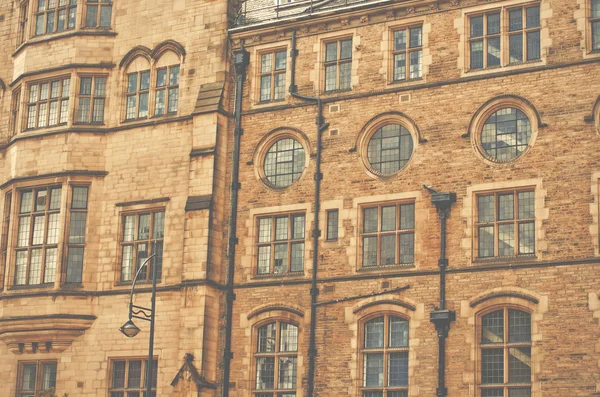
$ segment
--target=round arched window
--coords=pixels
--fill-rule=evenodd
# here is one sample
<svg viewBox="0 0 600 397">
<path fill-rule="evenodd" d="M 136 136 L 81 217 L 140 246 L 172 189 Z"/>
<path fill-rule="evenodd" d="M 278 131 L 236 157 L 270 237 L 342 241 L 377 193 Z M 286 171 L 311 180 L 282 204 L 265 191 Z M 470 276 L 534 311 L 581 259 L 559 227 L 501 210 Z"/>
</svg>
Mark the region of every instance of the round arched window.
<svg viewBox="0 0 600 397">
<path fill-rule="evenodd" d="M 490 159 L 497 162 L 506 162 L 517 158 L 528 148 L 532 135 L 532 129 L 531 124 L 527 116 L 521 110 L 514 108 L 504 108 L 493 113 L 486 121 L 481 131 L 481 146 L 485 155 Z"/>
<path fill-rule="evenodd" d="M 391 175 L 404 168 L 412 155 L 413 151 L 413 139 L 410 133 L 406 128 L 399 124 L 389 124 L 378 129 L 371 137 L 368 144 L 367 152 L 367 156 L 370 167 L 377 173 L 384 175 Z"/>
<path fill-rule="evenodd" d="M 266 179 L 270 185 L 276 188 L 284 188 L 289 186 L 299 179 L 305 166 L 305 151 L 302 145 L 294 139 L 290 138 L 284 138 L 274 143 L 268 150 L 265 156 L 264 163 L 264 172 Z"/>
</svg>

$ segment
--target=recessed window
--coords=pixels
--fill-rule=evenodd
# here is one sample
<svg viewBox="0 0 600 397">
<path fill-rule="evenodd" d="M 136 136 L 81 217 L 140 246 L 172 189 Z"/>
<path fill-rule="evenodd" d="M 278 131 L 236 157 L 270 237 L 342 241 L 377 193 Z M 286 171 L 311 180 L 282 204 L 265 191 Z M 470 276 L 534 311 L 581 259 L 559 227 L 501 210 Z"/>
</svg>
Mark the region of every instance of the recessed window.
<svg viewBox="0 0 600 397">
<path fill-rule="evenodd" d="M 277 321 L 259 327 L 257 334 L 257 347 L 255 355 L 256 379 L 254 397 L 296 397 L 297 383 L 298 327 L 289 323 Z"/>
<path fill-rule="evenodd" d="M 64 124 L 68 122 L 69 103 L 70 77 L 47 81 L 31 84 L 28 89 L 27 120 L 27 129 L 39 128 Z"/>
<path fill-rule="evenodd" d="M 485 156 L 493 161 L 500 162 L 505 162 L 513 160 L 521 156 L 528 147 L 532 136 L 532 126 L 527 116 L 521 110 L 514 108 L 504 108 L 493 113 L 486 121 L 481 131 L 481 146 Z"/>
<path fill-rule="evenodd" d="M 92 27 L 109 28 L 111 25 L 112 11 L 112 7 L 113 3 L 112 0 L 86 0 L 85 23 L 85 27 Z"/>
<path fill-rule="evenodd" d="M 29 2 L 25 1 L 20 5 L 19 18 L 19 23 L 18 38 L 17 45 L 24 43 L 27 38 L 27 32 L 28 10 Z"/>
<path fill-rule="evenodd" d="M 285 97 L 286 73 L 286 62 L 287 64 L 286 50 L 260 54 L 261 61 L 260 66 L 260 102 L 265 102 L 283 100 Z"/>
<path fill-rule="evenodd" d="M 477 195 L 476 239 L 478 258 L 502 257 L 511 257 L 523 255 L 534 255 L 535 251 L 535 194 L 533 190 L 525 190 L 521 191 L 504 191 Z"/>
<path fill-rule="evenodd" d="M 165 113 L 176 113 L 178 108 L 179 82 L 180 65 L 175 65 L 169 67 L 161 68 L 156 71 L 155 107 L 155 116 L 165 115 Z"/>
<path fill-rule="evenodd" d="M 540 20 L 540 8 L 538 4 L 533 6 L 519 7 L 492 11 L 484 14 L 471 16 L 469 20 L 469 35 L 470 69 L 479 69 L 510 65 L 540 59 L 541 55 Z"/>
<path fill-rule="evenodd" d="M 164 233 L 165 211 L 158 211 L 144 213 L 127 215 L 123 215 L 121 248 L 122 252 L 121 273 L 121 281 L 126 282 L 132 281 L 137 271 L 150 255 L 157 254 L 140 272 L 137 280 L 152 280 L 152 265 L 156 266 L 156 276 L 159 280 L 162 274 L 162 260 Z"/>
<path fill-rule="evenodd" d="M 297 140 L 290 138 L 285 138 L 279 140 L 269 148 L 265 156 L 264 163 L 264 173 L 267 181 L 272 187 L 279 188 L 284 188 L 289 186 L 299 179 L 304 169 L 305 163 L 305 152 L 303 147 Z"/>
<path fill-rule="evenodd" d="M 590 21 L 591 34 L 592 40 L 592 50 L 596 51 L 600 50 L 600 0 L 591 0 Z"/>
<path fill-rule="evenodd" d="M 127 74 L 126 114 L 126 119 L 130 120 L 138 118 L 145 118 L 148 116 L 149 100 L 150 78 L 150 71 L 148 70 Z"/>
<path fill-rule="evenodd" d="M 365 322 L 363 326 L 363 342 L 361 347 L 362 369 L 362 397 L 408 397 L 409 329 L 409 323 L 406 319 L 392 315 L 384 315 Z"/>
<path fill-rule="evenodd" d="M 348 38 L 325 43 L 325 58 L 324 67 L 325 83 L 324 88 L 325 92 L 330 92 L 338 90 L 347 90 L 351 89 L 352 66 L 352 38 Z"/>
<path fill-rule="evenodd" d="M 362 267 L 366 268 L 382 266 L 409 264 L 414 264 L 414 249 L 415 207 L 414 203 L 386 203 L 375 206 L 362 207 L 362 214 L 361 240 L 362 246 Z"/>
<path fill-rule="evenodd" d="M 394 43 L 393 56 L 393 81 L 399 81 L 422 78 L 422 27 L 418 26 L 393 31 L 393 39 Z"/>
<path fill-rule="evenodd" d="M 511 308 L 503 308 L 479 317 L 481 332 L 479 342 L 480 365 L 479 363 L 480 380 L 479 388 L 481 397 L 502 397 L 506 396 L 531 397 L 532 369 L 531 328 L 531 315 L 526 312 Z"/>
<path fill-rule="evenodd" d="M 77 0 L 37 0 L 37 9 L 35 13 L 36 26 L 35 27 L 35 35 L 40 35 L 49 34 L 75 28 L 76 12 Z"/>
<path fill-rule="evenodd" d="M 339 210 L 327 210 L 327 230 L 326 239 L 329 241 L 334 241 L 338 239 L 338 226 Z"/>
<path fill-rule="evenodd" d="M 17 386 L 17 397 L 28 397 L 40 395 L 44 391 L 55 388 L 56 384 L 57 368 L 57 361 L 33 361 L 31 362 L 19 362 L 19 366 Z"/>
<path fill-rule="evenodd" d="M 147 369 L 148 359 L 114 359 L 110 361 L 111 367 L 111 376 L 109 390 L 109 397 L 141 397 L 145 396 L 146 387 Z M 152 370 L 152 397 L 156 397 L 156 389 L 158 369 L 158 361 L 153 359 Z"/>
<path fill-rule="evenodd" d="M 91 124 L 96 123 L 101 125 L 104 121 L 104 111 L 106 96 L 106 88 L 107 78 L 104 76 L 89 76 L 85 77 L 80 77 L 79 93 L 78 98 L 77 122 Z"/>
<path fill-rule="evenodd" d="M 305 214 L 287 214 L 267 217 L 258 218 L 257 258 L 257 274 L 261 275 L 266 274 L 281 274 L 302 272 L 304 268 Z"/>
<path fill-rule="evenodd" d="M 391 175 L 397 172 L 406 166 L 413 152 L 413 140 L 411 134 L 406 128 L 399 124 L 389 124 L 378 129 L 371 137 L 368 144 L 367 155 L 368 161 L 370 166 L 374 172 L 380 175 Z"/>
</svg>

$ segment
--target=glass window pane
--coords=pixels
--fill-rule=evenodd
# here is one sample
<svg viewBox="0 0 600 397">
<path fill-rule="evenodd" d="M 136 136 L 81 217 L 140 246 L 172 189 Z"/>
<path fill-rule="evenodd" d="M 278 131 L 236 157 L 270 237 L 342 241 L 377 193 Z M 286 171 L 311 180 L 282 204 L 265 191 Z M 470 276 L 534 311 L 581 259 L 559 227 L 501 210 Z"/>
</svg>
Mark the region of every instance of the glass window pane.
<svg viewBox="0 0 600 397">
<path fill-rule="evenodd" d="M 68 242 L 71 244 L 81 244 L 85 243 L 85 230 L 87 214 L 86 212 L 72 212 L 70 215 L 69 233 L 69 237 Z"/>
<path fill-rule="evenodd" d="M 352 63 L 350 62 L 347 62 L 340 64 L 340 75 L 339 88 L 340 90 L 349 89 L 351 88 L 351 73 Z"/>
<path fill-rule="evenodd" d="M 293 352 L 297 351 L 298 337 L 298 327 L 294 325 L 286 323 L 281 323 L 280 348 L 280 352 Z"/>
<path fill-rule="evenodd" d="M 517 9 L 511 10 L 509 12 L 509 31 L 512 31 L 519 30 L 523 29 L 523 23 L 522 19 L 523 15 L 521 7 Z"/>
<path fill-rule="evenodd" d="M 279 357 L 279 372 L 278 389 L 296 389 L 296 357 Z"/>
<path fill-rule="evenodd" d="M 42 389 L 45 390 L 55 387 L 56 383 L 56 377 L 57 363 L 43 363 L 43 374 Z"/>
<path fill-rule="evenodd" d="M 540 59 L 540 34 L 539 30 L 534 32 L 527 32 L 527 60 L 533 60 Z"/>
<path fill-rule="evenodd" d="M 147 117 L 148 113 L 148 94 L 147 92 L 139 95 L 139 102 L 138 117 L 143 118 L 143 117 Z"/>
<path fill-rule="evenodd" d="M 271 252 L 271 247 L 269 246 L 258 247 L 258 265 L 257 274 L 265 274 L 269 273 L 270 268 Z"/>
<path fill-rule="evenodd" d="M 84 253 L 84 247 L 69 247 L 68 252 L 67 262 L 66 277 L 66 282 L 71 283 L 82 283 L 82 272 Z"/>
<path fill-rule="evenodd" d="M 304 243 L 293 243 L 291 246 L 291 257 L 290 272 L 299 272 L 303 271 L 304 259 Z"/>
<path fill-rule="evenodd" d="M 392 235 L 386 235 L 381 237 L 381 242 L 380 263 L 382 265 L 394 265 L 396 262 L 396 234 Z"/>
<path fill-rule="evenodd" d="M 377 266 L 377 237 L 363 237 L 363 267 L 373 266 Z"/>
<path fill-rule="evenodd" d="M 400 235 L 400 264 L 410 264 L 414 263 L 414 233 L 404 233 Z"/>
<path fill-rule="evenodd" d="M 266 325 L 259 328 L 258 333 L 258 352 L 267 353 L 275 352 L 276 330 L 276 323 L 271 323 Z"/>
<path fill-rule="evenodd" d="M 396 230 L 396 206 L 389 206 L 385 207 L 382 207 L 382 222 L 381 231 L 391 231 Z"/>
<path fill-rule="evenodd" d="M 508 341 L 510 343 L 514 343 L 531 342 L 531 317 L 529 313 L 518 310 L 513 309 L 509 309 L 508 314 L 509 314 Z"/>
<path fill-rule="evenodd" d="M 27 266 L 27 258 L 28 254 L 27 251 L 17 251 L 16 257 L 15 270 L 15 285 L 22 285 L 26 284 L 27 280 L 26 276 Z"/>
<path fill-rule="evenodd" d="M 504 340 L 504 310 L 499 310 L 482 316 L 482 327 L 481 344 L 487 344 L 502 343 Z"/>
<path fill-rule="evenodd" d="M 488 14 L 487 17 L 487 34 L 490 35 L 495 34 L 499 34 L 500 32 L 500 13 L 495 13 L 493 14 Z"/>
<path fill-rule="evenodd" d="M 498 203 L 499 207 L 498 212 L 498 220 L 510 220 L 514 219 L 514 194 L 504 194 L 498 196 Z"/>
<path fill-rule="evenodd" d="M 477 16 L 479 17 L 474 17 L 470 18 L 470 37 L 478 37 L 483 36 L 483 16 Z"/>
<path fill-rule="evenodd" d="M 365 208 L 363 211 L 363 233 L 378 232 L 378 207 L 372 208 Z"/>
<path fill-rule="evenodd" d="M 137 91 L 137 85 L 138 73 L 133 73 L 128 75 L 128 85 L 127 92 L 129 93 L 133 93 Z"/>
<path fill-rule="evenodd" d="M 18 234 L 17 243 L 17 247 L 25 247 L 29 245 L 29 236 L 30 230 L 31 220 L 30 216 L 19 217 Z"/>
<path fill-rule="evenodd" d="M 59 228 L 60 214 L 56 213 L 48 214 L 48 221 L 46 241 L 47 244 L 57 244 L 58 242 Z"/>
<path fill-rule="evenodd" d="M 383 387 L 384 383 L 384 373 L 383 369 L 384 365 L 383 359 L 384 357 L 383 353 L 370 353 L 368 354 L 364 354 L 364 364 L 363 372 L 364 370 L 363 379 L 364 379 L 363 386 L 366 387 Z"/>
<path fill-rule="evenodd" d="M 261 73 L 270 73 L 272 70 L 272 60 L 273 54 L 271 53 L 267 53 L 269 54 L 263 54 L 261 58 Z"/>
<path fill-rule="evenodd" d="M 73 187 L 73 196 L 71 208 L 74 209 L 87 209 L 88 188 L 86 187 Z"/>
<path fill-rule="evenodd" d="M 384 317 L 379 317 L 369 321 L 365 323 L 364 328 L 364 346 L 366 349 L 371 348 L 384 348 Z"/>
<path fill-rule="evenodd" d="M 274 100 L 280 100 L 285 98 L 286 88 L 285 73 L 280 73 L 275 75 L 274 76 Z"/>
<path fill-rule="evenodd" d="M 389 319 L 389 347 L 408 347 L 408 340 L 409 324 L 407 320 L 398 317 L 390 316 Z"/>
<path fill-rule="evenodd" d="M 398 54 L 394 55 L 394 80 L 405 80 L 406 78 L 406 54 L 404 53 L 400 53 L 402 54 Z"/>
<path fill-rule="evenodd" d="M 122 253 L 121 276 L 121 281 L 132 281 L 133 254 L 133 246 L 123 246 Z"/>
<path fill-rule="evenodd" d="M 509 36 L 509 48 L 510 58 L 509 62 L 514 63 L 523 62 L 523 34 L 515 34 Z"/>
<path fill-rule="evenodd" d="M 533 190 L 526 192 L 518 192 L 518 219 L 529 219 L 535 217 L 534 194 Z"/>
<path fill-rule="evenodd" d="M 540 26 L 540 10 L 539 6 L 534 6 L 536 7 L 530 7 L 526 9 L 526 25 L 528 29 L 531 28 L 535 28 Z"/>
<path fill-rule="evenodd" d="M 86 27 L 95 27 L 97 26 L 97 22 L 98 6 L 96 5 L 88 5 L 86 9 Z"/>
<path fill-rule="evenodd" d="M 43 244 L 44 233 L 45 221 L 46 217 L 44 216 L 37 216 L 35 217 L 34 218 L 34 224 L 32 240 L 32 245 L 39 245 Z"/>
<path fill-rule="evenodd" d="M 500 37 L 496 37 L 487 39 L 487 63 L 488 67 L 498 66 L 500 65 L 501 47 L 500 49 L 501 43 Z"/>
<path fill-rule="evenodd" d="M 529 388 L 512 388 L 508 389 L 509 393 L 508 392 L 508 397 L 531 397 L 531 389 Z"/>
<path fill-rule="evenodd" d="M 153 214 L 153 234 L 152 238 L 156 239 L 160 239 L 164 237 L 164 225 L 165 213 L 163 212 L 158 212 Z"/>
<path fill-rule="evenodd" d="M 394 49 L 395 51 L 404 50 L 406 49 L 407 40 L 406 39 L 406 31 L 404 28 L 403 30 L 399 30 L 394 32 Z"/>
<path fill-rule="evenodd" d="M 46 249 L 45 264 L 44 279 L 44 283 L 53 283 L 55 280 L 55 275 L 57 267 L 57 248 L 50 248 Z"/>
<path fill-rule="evenodd" d="M 511 256 L 515 255 L 515 227 L 513 223 L 508 224 L 503 224 L 498 226 L 498 256 Z"/>
<path fill-rule="evenodd" d="M 326 57 L 325 62 L 333 61 L 337 60 L 337 42 L 326 43 Z"/>
<path fill-rule="evenodd" d="M 22 364 L 22 373 L 21 390 L 26 391 L 34 391 L 35 389 L 36 380 L 37 364 Z"/>
<path fill-rule="evenodd" d="M 280 51 L 276 53 L 275 66 L 275 70 L 285 70 L 286 68 L 286 62 L 287 60 L 285 51 Z"/>
<path fill-rule="evenodd" d="M 327 233 L 326 240 L 337 240 L 338 236 L 338 220 L 339 214 L 338 210 L 331 210 L 327 212 Z"/>
<path fill-rule="evenodd" d="M 489 222 L 493 222 L 495 219 L 494 212 L 495 214 L 494 207 L 494 196 L 493 195 L 489 196 L 477 196 L 478 202 L 478 222 L 480 223 Z"/>
<path fill-rule="evenodd" d="M 331 66 L 326 66 L 325 71 L 325 91 L 332 91 L 336 89 L 337 85 L 337 65 L 329 65 Z"/>
<path fill-rule="evenodd" d="M 531 348 L 527 347 L 521 347 L 517 348 L 508 348 L 508 371 L 509 383 L 517 384 L 530 383 L 531 381 Z"/>
<path fill-rule="evenodd" d="M 287 240 L 288 238 L 288 217 L 286 216 L 284 217 L 280 217 L 276 218 L 275 229 L 275 239 L 276 241 Z"/>
<path fill-rule="evenodd" d="M 399 352 L 395 353 L 389 353 L 388 358 L 388 386 L 408 386 L 408 352 Z"/>
<path fill-rule="evenodd" d="M 140 388 L 141 384 L 142 360 L 129 360 L 128 376 L 127 383 L 127 388 Z"/>
<path fill-rule="evenodd" d="M 533 254 L 535 247 L 535 226 L 533 222 L 519 224 L 519 254 Z"/>
<path fill-rule="evenodd" d="M 274 252 L 274 267 L 273 272 L 276 274 L 280 273 L 284 273 L 287 271 L 288 257 L 288 244 L 276 244 Z"/>
<path fill-rule="evenodd" d="M 81 123 L 84 123 L 89 122 L 90 109 L 91 99 L 89 98 L 80 98 L 79 101 L 77 113 L 77 121 Z"/>
<path fill-rule="evenodd" d="M 485 257 L 494 257 L 494 226 L 486 226 L 484 227 L 478 227 L 478 256 L 482 258 Z"/>
<path fill-rule="evenodd" d="M 31 250 L 30 257 L 29 279 L 28 283 L 31 285 L 41 284 L 42 259 L 42 249 L 34 249 L 36 250 Z"/>
<path fill-rule="evenodd" d="M 473 69 L 484 68 L 483 59 L 483 41 L 472 41 L 470 44 L 470 60 L 471 68 Z"/>
<path fill-rule="evenodd" d="M 422 29 L 421 27 L 417 27 L 415 28 L 411 28 L 410 31 L 410 48 L 422 47 Z"/>
<path fill-rule="evenodd" d="M 415 225 L 415 204 L 402 204 L 400 207 L 400 230 L 414 229 Z"/>
<path fill-rule="evenodd" d="M 353 40 L 349 39 L 348 40 L 344 40 L 340 42 L 341 47 L 340 52 L 340 59 L 351 59 L 352 57 L 352 41 Z"/>
<path fill-rule="evenodd" d="M 275 357 L 261 357 L 257 358 L 256 369 L 256 389 L 273 389 L 274 387 L 275 368 L 274 367 L 275 361 Z"/>
<path fill-rule="evenodd" d="M 112 6 L 103 6 L 101 7 L 100 20 L 100 27 L 110 27 L 111 23 L 112 13 Z"/>
<path fill-rule="evenodd" d="M 140 240 L 146 240 L 149 238 L 150 220 L 150 214 L 144 214 L 139 216 L 138 235 L 137 239 Z"/>
<path fill-rule="evenodd" d="M 421 77 L 422 75 L 422 66 L 421 57 L 422 53 L 419 49 L 419 51 L 414 51 L 410 53 L 410 71 L 409 69 L 410 74 L 409 75 L 410 79 L 416 79 Z"/>
<path fill-rule="evenodd" d="M 504 380 L 504 349 L 500 348 L 498 349 L 481 349 L 481 356 L 482 360 L 481 365 L 481 384 L 503 384 Z"/>
</svg>

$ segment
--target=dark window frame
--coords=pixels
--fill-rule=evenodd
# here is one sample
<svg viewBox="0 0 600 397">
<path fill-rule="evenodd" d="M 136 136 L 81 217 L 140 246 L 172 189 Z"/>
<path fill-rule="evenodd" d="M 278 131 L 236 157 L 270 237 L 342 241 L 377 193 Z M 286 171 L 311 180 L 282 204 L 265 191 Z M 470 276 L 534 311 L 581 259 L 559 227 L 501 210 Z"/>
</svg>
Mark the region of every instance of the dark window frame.
<svg viewBox="0 0 600 397">
<path fill-rule="evenodd" d="M 410 25 L 397 28 L 394 28 L 391 33 L 392 42 L 391 46 L 392 50 L 392 74 L 391 72 L 392 82 L 403 82 L 421 79 L 423 74 L 423 35 L 422 24 L 418 24 L 414 25 Z M 418 61 L 418 75 L 414 77 L 411 77 L 411 54 L 415 53 L 419 52 Z M 396 61 L 396 57 L 400 55 L 404 55 L 404 74 L 403 78 L 398 78 Z M 396 33 L 405 31 L 405 47 L 400 49 L 396 49 Z M 411 40 L 411 34 L 413 29 L 419 29 L 420 31 L 418 45 L 413 46 Z"/>
<path fill-rule="evenodd" d="M 475 193 L 474 214 L 474 253 L 476 260 L 486 260 L 510 258 L 531 258 L 536 256 L 536 244 L 535 187 L 527 186 L 529 187 L 523 187 L 482 192 Z M 499 255 L 500 243 L 499 245 L 500 234 L 499 229 L 500 225 L 509 225 L 514 224 L 513 232 L 514 244 L 513 251 L 514 255 Z M 523 224 L 533 224 L 533 245 L 530 250 L 532 252 L 521 252 L 520 246 L 521 238 L 518 226 Z M 531 193 L 533 196 L 533 217 L 519 218 L 519 193 Z M 480 243 L 481 233 L 479 229 L 493 227 L 493 255 L 481 255 L 481 248 Z M 493 221 L 484 221 L 480 222 L 480 198 L 487 197 L 493 196 L 494 207 L 493 209 L 494 217 Z M 512 219 L 499 219 L 500 207 L 500 197 L 513 194 L 513 215 Z"/>
<path fill-rule="evenodd" d="M 111 29 L 112 24 L 113 10 L 113 0 L 85 0 L 85 16 L 83 20 L 83 24 L 84 28 Z M 110 11 L 108 25 L 102 25 L 102 11 L 107 8 Z M 90 18 L 92 8 L 96 8 L 95 14 L 95 18 L 91 19 Z"/>
<path fill-rule="evenodd" d="M 590 0 L 588 23 L 590 34 L 590 48 L 591 52 L 600 52 L 600 32 L 598 33 L 599 38 L 597 42 L 594 41 L 595 36 L 594 34 L 596 29 L 600 29 L 600 0 Z M 593 11 L 594 7 L 594 3 L 597 3 L 599 11 L 597 16 L 594 16 Z"/>
<path fill-rule="evenodd" d="M 324 41 L 323 50 L 323 76 L 324 74 L 323 91 L 326 93 L 332 93 L 344 91 L 348 91 L 352 89 L 352 73 L 353 51 L 353 37 L 350 36 L 343 37 Z M 341 72 L 343 67 L 348 64 L 350 65 L 350 69 L 348 79 L 347 86 L 342 87 L 342 83 Z M 328 45 L 336 42 L 336 55 L 335 59 L 327 60 L 327 49 Z M 333 88 L 328 88 L 328 70 L 332 70 L 331 67 L 335 67 L 335 83 Z M 350 56 L 342 58 L 342 45 L 348 42 L 350 43 Z"/>
<path fill-rule="evenodd" d="M 339 237 L 339 209 L 330 209 L 326 211 L 326 241 L 337 241 Z"/>
<path fill-rule="evenodd" d="M 256 237 L 255 241 L 256 251 L 256 276 L 262 276 L 285 275 L 296 275 L 304 273 L 305 267 L 306 233 L 306 214 L 303 210 L 293 212 L 283 213 L 268 215 L 261 215 L 256 218 Z M 276 255 L 277 251 L 276 246 L 286 246 L 286 256 L 285 269 L 282 271 L 276 271 L 277 260 Z M 293 246 L 302 244 L 301 257 L 301 269 L 292 271 L 292 260 Z M 277 239 L 277 220 L 287 218 L 287 239 Z M 261 241 L 261 221 L 270 220 L 269 240 Z M 302 233 L 302 237 L 294 238 L 294 220 L 299 217 L 303 217 Z M 260 270 L 266 268 L 261 266 L 261 249 L 268 248 L 268 266 L 265 272 Z"/>
<path fill-rule="evenodd" d="M 75 124 L 81 124 L 104 125 L 108 82 L 108 75 L 104 74 L 82 74 L 78 76 L 78 83 L 77 108 L 74 113 L 75 117 Z M 82 81 L 84 79 L 91 79 L 90 89 L 90 93 L 82 93 L 83 86 Z M 82 114 L 82 99 L 87 99 L 89 102 L 88 108 L 86 112 Z M 96 114 L 100 114 L 96 112 L 96 105 L 101 101 L 101 119 L 97 119 Z M 103 91 L 98 92 L 98 79 L 104 79 L 104 86 Z"/>
<path fill-rule="evenodd" d="M 43 391 L 55 387 L 58 368 L 58 360 L 45 360 L 26 360 L 18 362 L 17 382 L 16 389 L 16 397 L 24 397 L 32 395 L 37 395 Z M 27 365 L 35 365 L 35 382 L 33 390 L 28 389 L 23 391 L 23 382 L 24 366 Z M 44 371 L 46 365 L 54 365 L 55 367 L 53 385 L 47 388 L 44 388 Z"/>
<path fill-rule="evenodd" d="M 286 96 L 287 57 L 287 47 L 283 48 L 269 49 L 270 50 L 258 53 L 258 66 L 258 78 L 257 80 L 259 104 L 284 101 Z M 277 85 L 276 87 L 277 78 L 283 74 L 283 93 L 281 97 L 277 97 Z M 268 98 L 263 97 L 263 88 L 262 83 L 265 78 L 269 81 L 269 93 Z M 283 54 L 284 62 L 283 67 L 277 68 L 277 54 Z M 269 69 L 265 70 L 264 57 L 271 55 L 271 59 Z"/>
</svg>

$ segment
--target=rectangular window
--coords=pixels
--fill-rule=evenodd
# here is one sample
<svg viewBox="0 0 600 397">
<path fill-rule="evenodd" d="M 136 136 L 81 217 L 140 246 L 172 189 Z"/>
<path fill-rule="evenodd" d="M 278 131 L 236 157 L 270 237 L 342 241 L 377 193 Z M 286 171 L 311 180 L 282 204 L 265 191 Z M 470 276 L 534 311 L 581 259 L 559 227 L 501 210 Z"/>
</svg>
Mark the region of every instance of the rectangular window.
<svg viewBox="0 0 600 397">
<path fill-rule="evenodd" d="M 104 121 L 104 111 L 106 96 L 106 90 L 107 76 L 84 76 L 80 77 L 77 117 L 77 123 L 98 124 L 102 124 Z"/>
<path fill-rule="evenodd" d="M 257 274 L 261 275 L 266 274 L 277 274 L 298 273 L 304 270 L 305 221 L 305 214 L 291 214 L 262 217 L 258 219 L 257 260 Z"/>
<path fill-rule="evenodd" d="M 19 118 L 19 112 L 21 104 L 20 101 L 21 87 L 18 87 L 13 91 L 11 107 L 11 127 L 10 125 L 11 136 L 16 135 Z"/>
<path fill-rule="evenodd" d="M 112 14 L 112 7 L 113 3 L 112 0 L 86 0 L 85 19 L 85 27 L 96 28 L 110 28 L 111 24 Z"/>
<path fill-rule="evenodd" d="M 140 273 L 138 280 L 152 280 L 152 266 L 156 264 L 157 280 L 161 279 L 164 231 L 165 211 L 160 211 L 148 212 L 133 214 L 123 215 L 122 220 L 122 227 L 121 248 L 122 254 L 121 277 L 121 282 L 131 282 L 139 268 L 150 255 L 156 254 L 153 260 L 149 262 Z"/>
<path fill-rule="evenodd" d="M 476 69 L 489 68 L 502 66 L 540 59 L 541 55 L 540 40 L 540 9 L 538 5 L 498 10 L 494 10 L 481 15 L 477 15 L 469 17 L 469 35 L 470 69 Z"/>
<path fill-rule="evenodd" d="M 0 266 L 0 290 L 2 290 L 4 285 L 4 277 L 6 266 L 6 262 L 8 251 L 8 236 L 10 228 L 10 224 L 12 197 L 12 192 L 5 193 L 4 208 L 4 217 L 2 227 L 1 245 L 2 257 L 2 266 Z"/>
<path fill-rule="evenodd" d="M 112 359 L 110 362 L 110 368 L 109 397 L 145 397 L 148 360 L 141 359 Z M 153 359 L 152 368 L 152 397 L 156 397 L 156 392 L 158 361 Z"/>
<path fill-rule="evenodd" d="M 126 120 L 130 120 L 144 118 L 148 116 L 149 97 L 150 79 L 150 70 L 147 70 L 129 74 L 128 73 L 126 100 Z"/>
<path fill-rule="evenodd" d="M 276 101 L 285 99 L 286 71 L 286 62 L 287 64 L 286 49 L 278 51 L 262 54 L 260 56 L 261 61 L 260 66 L 260 102 L 265 102 Z"/>
<path fill-rule="evenodd" d="M 70 30 L 75 28 L 76 12 L 77 0 L 37 0 L 37 8 L 35 14 L 35 35 L 41 35 Z"/>
<path fill-rule="evenodd" d="M 481 194 L 476 197 L 477 201 L 476 237 L 477 255 L 480 258 L 503 257 L 510 257 L 535 254 L 535 198 L 533 190 L 516 191 L 505 191 L 486 194 Z"/>
<path fill-rule="evenodd" d="M 327 230 L 326 239 L 329 241 L 338 240 L 338 226 L 339 210 L 327 210 Z"/>
<path fill-rule="evenodd" d="M 394 30 L 393 33 L 393 81 L 399 81 L 422 78 L 422 26 Z"/>
<path fill-rule="evenodd" d="M 590 20 L 591 36 L 592 51 L 596 51 L 600 50 L 600 0 L 591 0 Z"/>
<path fill-rule="evenodd" d="M 27 32 L 28 10 L 29 2 L 25 1 L 20 5 L 19 18 L 19 29 L 18 34 L 17 45 L 24 43 L 27 38 Z"/>
<path fill-rule="evenodd" d="M 87 217 L 88 187 L 84 186 L 73 186 L 69 219 L 69 233 L 67 241 L 66 283 L 82 283 L 82 274 L 84 253 L 86 224 Z"/>
<path fill-rule="evenodd" d="M 352 38 L 347 38 L 325 43 L 325 54 L 324 71 L 325 81 L 324 88 L 325 92 L 330 92 L 340 90 L 351 90 L 352 58 Z"/>
<path fill-rule="evenodd" d="M 69 103 L 70 77 L 64 77 L 42 82 L 34 83 L 28 87 L 28 94 L 26 124 L 26 130 L 66 124 L 68 119 Z"/>
<path fill-rule="evenodd" d="M 158 69 L 157 68 L 156 75 L 155 106 L 155 116 L 163 115 L 166 113 L 176 113 L 178 108 L 179 80 L 180 66 L 177 65 L 167 67 Z"/>
<path fill-rule="evenodd" d="M 39 395 L 43 391 L 56 387 L 57 361 L 27 361 L 25 362 L 19 362 L 18 368 L 17 391 L 17 397 L 30 397 Z"/>
<path fill-rule="evenodd" d="M 396 265 L 406 265 L 414 263 L 414 240 L 415 218 L 415 203 L 385 203 L 375 206 L 362 207 L 362 214 L 361 240 L 362 244 L 362 264 L 364 268 L 370 267 Z"/>
</svg>

